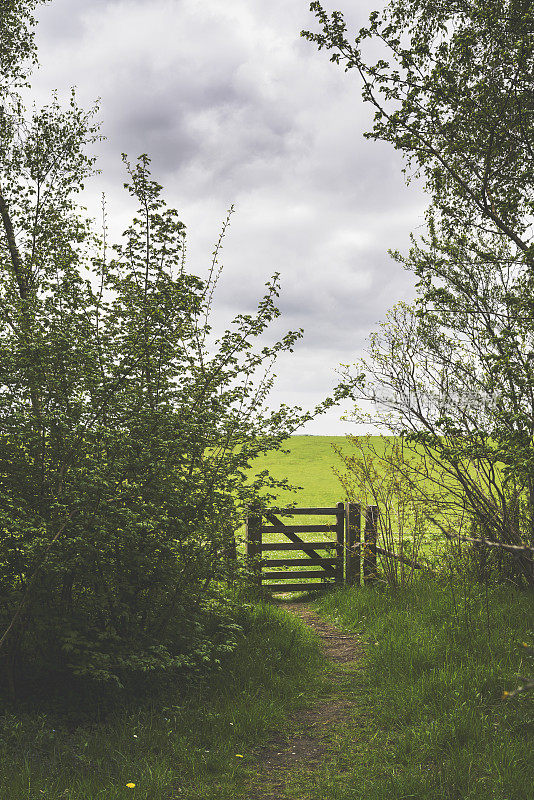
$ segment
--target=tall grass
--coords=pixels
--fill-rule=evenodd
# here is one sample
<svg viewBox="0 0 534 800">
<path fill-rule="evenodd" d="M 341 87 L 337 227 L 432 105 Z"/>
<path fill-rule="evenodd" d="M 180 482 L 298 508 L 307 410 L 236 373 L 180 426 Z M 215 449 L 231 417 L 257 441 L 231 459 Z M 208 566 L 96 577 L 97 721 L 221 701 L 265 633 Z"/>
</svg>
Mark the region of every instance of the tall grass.
<svg viewBox="0 0 534 800">
<path fill-rule="evenodd" d="M 532 643 L 534 622 L 534 595 L 511 588 L 486 588 L 468 579 L 461 582 L 421 579 L 412 586 L 393 590 L 380 587 L 340 590 L 317 600 L 317 607 L 346 628 L 362 632 L 369 642 L 365 670 L 355 676 L 354 692 L 367 700 L 366 734 L 355 749 L 350 725 L 340 750 L 352 753 L 342 778 L 327 769 L 318 782 L 314 799 L 328 795 L 333 800 L 364 797 L 368 800 L 414 798 L 421 800 L 528 800 L 534 799 L 534 705 L 532 695 L 503 700 L 503 691 L 514 687 L 521 668 L 523 642 Z"/>
<path fill-rule="evenodd" d="M 222 800 L 236 796 L 242 783 L 252 747 L 281 725 L 294 707 L 307 701 L 319 679 L 321 656 L 314 634 L 295 618 L 272 606 L 260 604 L 248 605 L 243 615 L 244 635 L 237 650 L 229 656 L 221 671 L 204 680 L 171 689 L 147 702 L 131 703 L 99 723 L 75 726 L 59 714 L 5 713 L 0 717 L 0 800 L 116 800 L 124 798 L 139 800 L 171 800 L 175 798 L 201 798 Z"/>
</svg>

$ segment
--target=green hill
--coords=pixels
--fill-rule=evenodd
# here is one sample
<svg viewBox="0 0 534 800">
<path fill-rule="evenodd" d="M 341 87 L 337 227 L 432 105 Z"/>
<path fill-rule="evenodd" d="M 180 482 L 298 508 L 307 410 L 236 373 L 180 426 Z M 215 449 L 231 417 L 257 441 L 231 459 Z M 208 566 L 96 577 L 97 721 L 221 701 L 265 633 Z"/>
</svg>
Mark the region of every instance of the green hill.
<svg viewBox="0 0 534 800">
<path fill-rule="evenodd" d="M 347 454 L 354 450 L 345 436 L 292 436 L 284 446 L 285 453 L 274 451 L 257 460 L 254 464 L 255 472 L 267 468 L 272 476 L 278 479 L 285 478 L 293 485 L 302 487 L 296 492 L 280 492 L 279 504 L 294 503 L 298 506 L 332 506 L 345 499 L 343 489 L 333 469 L 343 467 L 342 461 L 333 449 L 333 444 Z M 388 437 L 369 437 L 377 449 Z"/>
</svg>

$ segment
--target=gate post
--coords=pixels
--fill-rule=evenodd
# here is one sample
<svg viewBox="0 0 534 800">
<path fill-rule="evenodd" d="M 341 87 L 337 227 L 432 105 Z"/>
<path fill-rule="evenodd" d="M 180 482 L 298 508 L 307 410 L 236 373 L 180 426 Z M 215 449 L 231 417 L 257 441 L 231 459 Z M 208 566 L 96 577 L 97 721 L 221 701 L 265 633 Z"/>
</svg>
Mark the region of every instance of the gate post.
<svg viewBox="0 0 534 800">
<path fill-rule="evenodd" d="M 336 566 L 335 583 L 339 586 L 343 585 L 344 579 L 343 573 L 344 559 L 345 531 L 345 507 L 343 502 L 337 503 L 336 520 L 336 538 L 337 542 L 336 547 Z"/>
<path fill-rule="evenodd" d="M 249 568 L 253 574 L 254 583 L 260 586 L 262 582 L 261 565 L 260 561 L 261 555 L 262 533 L 262 516 L 257 506 L 252 506 L 249 510 L 246 522 L 246 552 Z"/>
<path fill-rule="evenodd" d="M 378 506 L 366 506 L 364 538 L 365 543 L 363 563 L 363 570 L 364 584 L 372 583 L 377 577 L 377 554 L 376 550 L 377 538 Z"/>
<path fill-rule="evenodd" d="M 358 503 L 347 502 L 345 509 L 346 529 L 346 576 L 345 581 L 348 586 L 361 584 L 361 557 L 360 553 L 361 535 L 361 505 Z"/>
</svg>

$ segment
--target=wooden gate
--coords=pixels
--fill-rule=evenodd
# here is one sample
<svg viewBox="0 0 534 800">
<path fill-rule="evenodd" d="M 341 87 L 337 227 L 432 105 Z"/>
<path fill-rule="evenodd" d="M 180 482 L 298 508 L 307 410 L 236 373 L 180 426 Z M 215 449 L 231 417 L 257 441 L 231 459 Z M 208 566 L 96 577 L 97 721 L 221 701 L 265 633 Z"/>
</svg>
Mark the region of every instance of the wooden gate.
<svg viewBox="0 0 534 800">
<path fill-rule="evenodd" d="M 271 591 L 282 592 L 320 590 L 331 584 L 343 585 L 344 579 L 345 527 L 345 504 L 341 502 L 334 507 L 282 509 L 276 513 L 269 510 L 254 511 L 247 517 L 247 553 L 258 584 L 262 584 Z M 335 524 L 287 525 L 276 514 L 335 516 Z M 276 558 L 264 559 L 263 554 L 268 551 L 300 551 L 305 554 L 305 558 Z M 298 535 L 302 533 L 328 533 L 334 534 L 335 539 L 331 541 L 306 541 Z M 264 542 L 263 534 L 282 533 L 290 542 L 272 543 Z M 315 566 L 322 569 L 309 570 L 303 569 L 291 571 L 274 569 L 288 566 L 293 567 Z M 307 580 L 301 583 L 288 583 L 270 582 L 297 578 Z M 321 549 L 330 551 L 325 557 L 320 554 Z M 271 524 L 264 525 L 264 519 Z M 314 583 L 313 578 L 320 579 Z M 275 571 L 265 571 L 273 568 Z"/>
</svg>

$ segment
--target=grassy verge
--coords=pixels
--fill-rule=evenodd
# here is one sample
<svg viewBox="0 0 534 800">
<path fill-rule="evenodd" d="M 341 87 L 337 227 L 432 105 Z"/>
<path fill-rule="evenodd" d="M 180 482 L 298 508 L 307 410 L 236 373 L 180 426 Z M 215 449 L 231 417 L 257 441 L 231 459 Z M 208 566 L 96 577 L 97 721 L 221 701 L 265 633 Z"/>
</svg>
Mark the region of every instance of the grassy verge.
<svg viewBox="0 0 534 800">
<path fill-rule="evenodd" d="M 356 701 L 353 723 L 335 731 L 334 760 L 317 774 L 313 790 L 307 787 L 307 798 L 386 800 L 410 798 L 428 800 L 530 800 L 534 797 L 534 700 L 531 695 L 502 701 L 503 690 L 515 687 L 522 657 L 522 642 L 532 643 L 534 622 L 534 596 L 511 589 L 490 589 L 486 595 L 484 588 L 471 583 L 453 586 L 435 581 L 422 581 L 411 588 L 394 592 L 379 588 L 339 590 L 316 601 L 317 608 L 345 628 L 361 632 L 369 642 L 365 669 L 353 673 L 350 686 Z"/>
<path fill-rule="evenodd" d="M 245 634 L 237 650 L 229 656 L 223 670 L 207 681 L 190 685 L 143 704 L 131 704 L 97 725 L 68 728 L 60 716 L 33 714 L 0 716 L 0 800 L 85 800 L 130 798 L 134 800 L 211 799 L 233 798 L 243 782 L 252 747 L 281 725 L 294 708 L 307 701 L 320 673 L 321 657 L 315 636 L 296 619 L 271 605 L 255 604 L 249 606 L 244 618 Z"/>
</svg>

